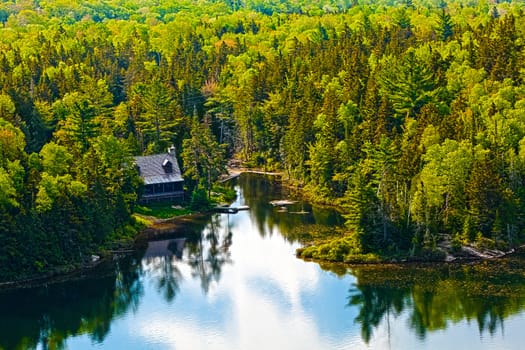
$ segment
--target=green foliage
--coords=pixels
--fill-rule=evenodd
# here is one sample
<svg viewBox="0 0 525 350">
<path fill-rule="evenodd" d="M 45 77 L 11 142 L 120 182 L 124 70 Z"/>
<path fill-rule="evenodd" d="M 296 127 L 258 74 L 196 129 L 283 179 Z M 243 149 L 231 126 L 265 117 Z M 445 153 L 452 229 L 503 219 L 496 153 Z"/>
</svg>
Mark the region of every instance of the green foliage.
<svg viewBox="0 0 525 350">
<path fill-rule="evenodd" d="M 234 156 L 253 166 L 283 171 L 293 183 L 303 186 L 310 198 L 342 205 L 350 228 L 364 252 L 405 251 L 416 252 L 434 248 L 441 234 L 460 233 L 460 242 L 472 242 L 478 232 L 499 247 L 522 244 L 525 229 L 524 206 L 525 158 L 523 148 L 525 137 L 525 90 L 522 85 L 525 62 L 522 46 L 525 25 L 523 1 L 479 5 L 457 0 L 405 2 L 405 6 L 394 6 L 392 1 L 269 1 L 108 1 L 5 2 L 0 5 L 0 204 L 0 255 L 3 266 L 23 266 L 27 272 L 62 262 L 74 264 L 116 230 L 127 231 L 141 182 L 132 166 L 131 154 L 160 152 L 172 144 L 180 151 L 187 188 L 196 190 L 195 206 L 206 206 L 201 191 L 210 199 L 214 181 L 224 172 L 225 156 Z M 27 254 L 20 246 L 33 239 L 42 243 L 36 251 Z"/>
<path fill-rule="evenodd" d="M 135 206 L 135 213 L 147 216 L 151 216 L 157 218 L 166 219 L 188 214 L 192 213 L 191 209 L 174 207 L 173 203 L 163 203 L 153 203 L 146 205 L 139 205 Z"/>
<path fill-rule="evenodd" d="M 452 20 L 450 15 L 445 8 L 442 8 L 440 13 L 439 11 L 438 16 L 438 26 L 436 30 L 439 35 L 439 38 L 443 41 L 447 41 L 453 34 L 453 25 Z"/>
<path fill-rule="evenodd" d="M 18 207 L 19 205 L 17 198 L 18 195 L 12 179 L 5 169 L 0 168 L 0 205 L 5 208 L 14 207 Z"/>
<path fill-rule="evenodd" d="M 208 210 L 211 206 L 212 204 L 209 199 L 206 189 L 202 187 L 198 186 L 194 188 L 194 189 L 191 196 L 190 204 L 189 208 L 193 211 L 199 211 Z"/>
<path fill-rule="evenodd" d="M 5 166 L 9 161 L 13 161 L 17 159 L 21 159 L 25 156 L 23 151 L 26 144 L 24 135 L 21 130 L 2 118 L 0 118 L 0 165 Z"/>
<path fill-rule="evenodd" d="M 58 145 L 54 142 L 50 142 L 45 145 L 40 152 L 41 160 L 41 164 L 44 171 L 51 175 L 56 176 L 62 175 L 66 174 L 69 170 L 72 164 L 73 156 L 66 147 Z"/>
<path fill-rule="evenodd" d="M 202 184 L 207 192 L 208 200 L 210 197 L 211 191 L 213 183 L 217 180 L 220 175 L 225 172 L 225 168 L 224 149 L 216 140 L 210 129 L 210 125 L 208 120 L 200 124 L 195 116 L 192 121 L 190 133 L 190 138 L 184 139 L 182 157 L 185 170 L 183 174 L 195 182 L 191 184 Z"/>
<path fill-rule="evenodd" d="M 233 202 L 236 198 L 237 194 L 235 190 L 233 188 L 224 186 L 216 185 L 214 185 L 212 189 L 212 196 L 211 198 L 213 202 L 218 203 L 229 203 Z"/>
<path fill-rule="evenodd" d="M 46 143 L 39 154 L 34 153 L 27 155 L 24 151 L 24 138 L 22 132 L 11 124 L 0 119 L 1 146 L 0 171 L 0 214 L 2 218 L 0 229 L 0 259 L 5 267 L 0 272 L 0 281 L 31 277 L 35 273 L 66 271 L 89 262 L 89 257 L 110 240 L 122 237 L 129 239 L 137 230 L 130 225 L 132 206 L 136 199 L 138 181 L 136 172 L 131 168 L 131 163 L 123 141 L 116 140 L 113 136 L 104 136 L 97 139 L 92 138 L 84 145 L 78 144 L 79 149 L 65 147 L 54 142 Z M 88 147 L 82 157 L 77 153 L 82 147 Z"/>
<path fill-rule="evenodd" d="M 434 90 L 436 83 L 436 79 L 433 69 L 428 61 L 428 53 L 423 46 L 420 52 L 410 48 L 400 59 L 393 59 L 388 56 L 384 59 L 381 79 L 382 91 L 389 99 L 398 117 L 416 117 L 420 112 L 422 107 L 433 100 Z"/>
<path fill-rule="evenodd" d="M 351 235 L 330 240 L 325 243 L 321 243 L 303 248 L 297 249 L 297 256 L 306 259 L 311 259 L 335 262 L 356 263 L 376 263 L 382 261 L 381 257 L 375 254 L 370 253 L 364 254 L 358 242 Z"/>
<path fill-rule="evenodd" d="M 178 112 L 178 107 L 172 96 L 172 90 L 167 86 L 162 85 L 160 81 L 157 80 L 149 84 L 137 84 L 133 87 L 132 94 L 132 98 L 140 100 L 141 109 L 136 124 L 139 135 L 145 142 L 154 144 L 154 152 L 159 152 L 166 149 L 176 138 L 182 121 L 182 117 Z"/>
</svg>

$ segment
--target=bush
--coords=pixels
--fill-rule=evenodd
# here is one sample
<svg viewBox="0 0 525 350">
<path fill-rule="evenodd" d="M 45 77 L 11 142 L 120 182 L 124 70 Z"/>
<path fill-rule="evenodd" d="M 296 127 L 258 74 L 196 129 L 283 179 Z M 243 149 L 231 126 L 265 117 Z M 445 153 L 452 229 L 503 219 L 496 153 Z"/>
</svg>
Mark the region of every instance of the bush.
<svg viewBox="0 0 525 350">
<path fill-rule="evenodd" d="M 217 203 L 228 203 L 233 202 L 236 198 L 237 194 L 235 190 L 232 188 L 218 185 L 214 185 L 212 189 L 212 200 Z"/>
<path fill-rule="evenodd" d="M 481 249 L 495 249 L 496 247 L 495 242 L 491 239 L 485 237 L 480 233 L 478 233 L 475 243 L 476 247 L 480 248 Z"/>
<path fill-rule="evenodd" d="M 132 216 L 134 220 L 134 224 L 137 228 L 138 229 L 144 228 L 150 226 L 153 222 L 153 221 L 137 215 Z"/>
<path fill-rule="evenodd" d="M 297 256 L 308 259 L 316 259 L 335 262 L 345 262 L 348 256 L 358 255 L 362 255 L 361 248 L 353 236 L 345 236 L 325 241 L 305 248 L 296 250 Z"/>
<path fill-rule="evenodd" d="M 193 190 L 190 205 L 190 209 L 196 211 L 202 210 L 206 210 L 210 208 L 210 202 L 208 199 L 207 193 L 205 189 L 201 187 L 197 187 Z"/>
<path fill-rule="evenodd" d="M 378 263 L 382 262 L 382 259 L 378 256 L 374 254 L 370 253 L 366 253 L 368 254 L 350 254 L 346 256 L 344 262 L 347 263 Z"/>
</svg>

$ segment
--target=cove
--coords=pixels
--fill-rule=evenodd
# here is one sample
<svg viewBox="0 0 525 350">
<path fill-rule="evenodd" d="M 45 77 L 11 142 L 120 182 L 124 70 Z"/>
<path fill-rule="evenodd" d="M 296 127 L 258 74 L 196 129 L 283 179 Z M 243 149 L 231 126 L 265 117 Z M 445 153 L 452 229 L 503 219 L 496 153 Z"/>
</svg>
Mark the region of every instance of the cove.
<svg viewBox="0 0 525 350">
<path fill-rule="evenodd" d="M 0 349 L 411 349 L 519 349 L 522 345 L 525 326 L 525 265 L 520 257 L 470 265 L 348 266 L 306 262 L 295 257 L 299 239 L 310 230 L 342 225 L 344 221 L 336 212 L 298 201 L 285 212 L 271 205 L 270 200 L 295 199 L 275 178 L 245 174 L 231 183 L 239 193 L 235 205 L 248 205 L 250 210 L 232 214 L 215 214 L 201 218 L 160 240 L 149 242 L 147 247 L 101 266 L 80 280 L 31 289 L 0 293 Z"/>
</svg>

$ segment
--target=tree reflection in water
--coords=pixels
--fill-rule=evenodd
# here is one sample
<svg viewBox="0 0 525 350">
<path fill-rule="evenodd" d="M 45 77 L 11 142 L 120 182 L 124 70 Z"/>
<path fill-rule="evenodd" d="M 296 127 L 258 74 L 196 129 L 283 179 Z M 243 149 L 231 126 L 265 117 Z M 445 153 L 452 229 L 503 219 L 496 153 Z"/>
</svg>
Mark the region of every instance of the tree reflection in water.
<svg viewBox="0 0 525 350">
<path fill-rule="evenodd" d="M 197 241 L 188 242 L 188 256 L 189 264 L 192 269 L 192 276 L 200 279 L 202 291 L 207 294 L 212 282 L 218 283 L 220 279 L 223 265 L 232 262 L 229 249 L 232 243 L 232 233 L 229 226 L 229 219 L 225 229 L 227 231 L 221 234 L 221 215 L 214 215 L 206 227 L 198 237 Z"/>
<path fill-rule="evenodd" d="M 180 290 L 180 287 L 183 277 L 177 265 L 177 257 L 173 255 L 169 256 L 157 257 L 145 260 L 145 268 L 150 271 L 150 275 L 152 279 L 156 284 L 156 288 L 159 293 L 163 295 L 164 299 L 169 302 L 173 301 Z"/>
<path fill-rule="evenodd" d="M 387 287 L 363 285 L 365 286 L 356 285 L 355 288 L 351 288 L 348 304 L 350 306 L 360 306 L 359 313 L 355 321 L 361 324 L 361 336 L 364 342 L 368 343 L 371 340 L 374 328 L 377 328 L 386 316 L 388 322 L 391 312 L 393 317 L 397 317 L 405 308 L 405 304 L 409 301 L 407 297 L 409 291 L 405 290 L 393 290 Z"/>
<path fill-rule="evenodd" d="M 207 294 L 213 282 L 218 283 L 221 276 L 223 265 L 231 262 L 230 249 L 232 242 L 232 234 L 228 217 L 224 229 L 222 222 L 225 216 L 217 215 L 212 215 L 184 226 L 184 238 L 171 239 L 153 242 L 149 242 L 143 261 L 144 269 L 155 284 L 157 291 L 169 302 L 173 301 L 179 292 L 184 278 L 181 269 L 181 264 L 187 263 L 191 269 L 191 276 L 200 280 L 201 290 Z"/>
<path fill-rule="evenodd" d="M 349 289 L 348 306 L 360 308 L 355 321 L 361 325 L 362 339 L 367 343 L 371 340 L 374 330 L 385 322 L 388 331 L 391 318 L 396 319 L 403 313 L 409 313 L 409 325 L 421 339 L 425 338 L 428 332 L 445 329 L 450 325 L 466 320 L 477 320 L 480 336 L 485 332 L 494 335 L 499 326 L 503 331 L 504 321 L 507 317 L 522 312 L 525 306 L 525 277 L 523 273 L 524 261 L 510 259 L 503 261 L 486 262 L 472 266 L 449 265 L 426 267 L 403 267 L 397 266 L 356 268 L 352 270 L 358 281 Z"/>
<path fill-rule="evenodd" d="M 295 242 L 300 240 L 304 234 L 308 232 L 308 227 L 316 224 L 320 226 L 329 227 L 339 226 L 344 223 L 344 219 L 337 211 L 330 208 L 315 207 L 306 202 L 300 200 L 300 194 L 290 187 L 282 186 L 281 179 L 279 176 L 267 176 L 251 174 L 244 174 L 236 179 L 240 188 L 240 192 L 243 196 L 241 202 L 250 207 L 250 216 L 251 220 L 256 226 L 261 237 L 271 236 L 275 232 L 279 232 L 288 242 Z M 281 208 L 272 205 L 269 201 L 284 199 L 298 200 L 296 203 L 286 206 L 286 210 L 279 211 Z"/>
<path fill-rule="evenodd" d="M 156 289 L 164 298 L 168 302 L 172 302 L 180 290 L 183 277 L 177 264 L 182 256 L 182 251 L 185 239 L 179 237 L 178 239 L 149 242 L 148 247 L 142 262 L 145 270 L 155 285 Z"/>
<path fill-rule="evenodd" d="M 108 270 L 98 271 L 96 275 L 82 280 L 22 291 L 7 292 L 0 295 L 0 325 L 0 349 L 34 349 L 38 347 L 45 349 L 65 349 L 67 338 L 83 334 L 89 334 L 90 339 L 95 343 L 101 343 L 109 333 L 111 324 L 114 318 L 126 313 L 130 309 L 137 309 L 143 290 L 139 277 L 140 273 L 140 258 L 134 257 L 129 257 L 119 262 L 117 268 L 112 267 Z"/>
</svg>

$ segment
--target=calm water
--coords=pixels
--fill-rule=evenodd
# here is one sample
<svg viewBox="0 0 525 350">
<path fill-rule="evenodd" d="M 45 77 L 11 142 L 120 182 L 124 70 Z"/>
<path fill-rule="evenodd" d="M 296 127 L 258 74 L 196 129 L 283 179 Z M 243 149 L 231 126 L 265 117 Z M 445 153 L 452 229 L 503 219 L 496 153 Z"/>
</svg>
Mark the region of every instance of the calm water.
<svg viewBox="0 0 525 350">
<path fill-rule="evenodd" d="M 349 268 L 305 262 L 294 257 L 298 237 L 321 226 L 341 224 L 341 220 L 334 212 L 313 208 L 305 203 L 298 203 L 281 213 L 267 202 L 272 199 L 288 198 L 288 193 L 261 177 L 243 176 L 238 183 L 239 197 L 235 205 L 249 205 L 251 210 L 233 215 L 217 214 L 188 226 L 168 240 L 151 242 L 145 250 L 117 260 L 81 280 L 37 289 L 0 294 L 0 349 L 224 349 L 522 349 L 525 341 L 525 282 L 523 261 L 515 260 L 473 266 L 367 267 Z M 307 211 L 309 215 L 293 213 Z"/>
</svg>

